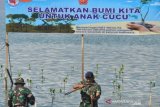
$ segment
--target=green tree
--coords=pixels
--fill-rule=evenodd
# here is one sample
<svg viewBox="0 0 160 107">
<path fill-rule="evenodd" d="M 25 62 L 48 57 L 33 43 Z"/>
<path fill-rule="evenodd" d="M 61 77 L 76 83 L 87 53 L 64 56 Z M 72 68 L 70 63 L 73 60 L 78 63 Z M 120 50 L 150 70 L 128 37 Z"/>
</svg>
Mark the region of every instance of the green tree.
<svg viewBox="0 0 160 107">
<path fill-rule="evenodd" d="M 72 30 L 72 27 L 70 26 L 74 25 L 71 23 L 77 19 L 73 19 L 75 18 L 72 16 L 70 16 L 70 19 L 66 19 L 64 20 L 65 26 L 65 28 L 67 31 L 68 32 Z"/>
<path fill-rule="evenodd" d="M 38 17 L 38 13 L 32 13 L 31 17 L 26 20 L 28 21 L 31 26 L 33 22 L 35 22 Z"/>
<path fill-rule="evenodd" d="M 12 17 L 13 19 L 17 20 L 19 24 L 24 24 L 21 22 L 26 21 L 27 21 L 27 20 L 29 17 L 27 15 L 23 14 L 13 14 Z"/>
<path fill-rule="evenodd" d="M 6 17 L 8 18 L 10 23 L 15 23 L 13 18 L 13 14 L 8 14 Z"/>
<path fill-rule="evenodd" d="M 55 24 L 56 26 L 56 19 L 46 19 L 46 21 L 51 23 L 53 27 Z"/>
<path fill-rule="evenodd" d="M 43 23 L 42 25 L 45 26 L 49 26 L 49 24 L 47 20 L 48 19 L 42 19 Z"/>
</svg>

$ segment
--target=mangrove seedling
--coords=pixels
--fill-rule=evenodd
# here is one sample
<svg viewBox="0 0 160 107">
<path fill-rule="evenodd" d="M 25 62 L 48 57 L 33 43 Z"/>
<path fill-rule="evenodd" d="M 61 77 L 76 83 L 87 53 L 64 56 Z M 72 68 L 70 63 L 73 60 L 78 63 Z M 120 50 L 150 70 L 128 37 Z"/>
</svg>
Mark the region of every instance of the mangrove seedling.
<svg viewBox="0 0 160 107">
<path fill-rule="evenodd" d="M 142 24 L 146 23 L 145 22 L 145 20 L 148 14 L 150 9 L 150 5 L 148 4 L 153 0 L 140 0 L 141 4 L 140 8 L 139 6 L 141 18 Z M 142 9 L 144 6 L 144 5 L 148 5 L 146 13 L 143 15 L 142 10 Z M 145 7 L 146 7 L 147 6 L 145 6 Z"/>
<path fill-rule="evenodd" d="M 71 69 L 72 72 L 76 71 L 75 70 L 74 66 L 72 66 Z"/>
<path fill-rule="evenodd" d="M 124 69 L 124 65 L 122 64 L 118 72 L 119 76 L 118 74 L 119 80 L 120 78 L 123 84 L 123 79 Z"/>
<path fill-rule="evenodd" d="M 62 93 L 62 89 L 59 89 L 59 93 Z"/>
<path fill-rule="evenodd" d="M 31 87 L 32 81 L 31 79 L 27 79 L 28 86 Z"/>
<path fill-rule="evenodd" d="M 44 70 L 42 68 L 41 71 L 41 82 L 43 83 L 45 80 L 45 78 L 43 74 L 44 74 Z"/>
<path fill-rule="evenodd" d="M 63 80 L 63 84 L 64 94 L 65 92 L 65 87 L 68 79 L 67 75 Z"/>
<path fill-rule="evenodd" d="M 155 81 L 150 81 L 149 84 L 150 91 L 149 102 L 149 107 L 152 107 L 152 87 L 153 89 L 156 85 L 155 86 Z"/>
<path fill-rule="evenodd" d="M 112 83 L 113 83 L 113 87 L 114 89 L 113 94 L 117 92 L 115 92 L 116 90 L 116 83 L 117 85 L 116 80 L 113 80 Z"/>
<path fill-rule="evenodd" d="M 114 89 L 113 94 L 115 94 L 117 96 L 121 99 L 122 95 L 123 83 L 123 79 L 124 69 L 124 65 L 122 64 L 119 69 L 118 71 L 117 71 L 116 67 L 114 71 L 115 73 L 114 74 L 114 78 L 112 82 L 113 86 L 113 91 Z"/>
<path fill-rule="evenodd" d="M 50 90 L 50 94 L 52 99 L 52 106 L 55 98 L 55 96 L 56 90 L 53 88 L 48 89 Z"/>
<path fill-rule="evenodd" d="M 70 75 L 73 75 L 75 72 L 75 67 L 73 66 L 71 66 L 71 70 Z"/>
<path fill-rule="evenodd" d="M 18 77 L 21 77 L 22 75 L 22 70 L 19 70 L 18 73 Z"/>
<path fill-rule="evenodd" d="M 29 63 L 28 68 L 28 70 L 31 70 L 31 65 Z"/>
<path fill-rule="evenodd" d="M 150 24 L 148 24 L 145 22 L 147 17 L 150 10 L 150 2 L 153 0 L 140 0 L 141 5 L 138 7 L 136 8 L 139 9 L 141 19 L 141 23 L 137 23 L 144 26 L 147 28 L 151 28 L 154 26 Z M 135 23 L 134 21 L 133 23 Z"/>
<path fill-rule="evenodd" d="M 98 74 L 99 64 L 96 64 L 96 74 Z"/>
<path fill-rule="evenodd" d="M 95 77 L 96 79 L 98 77 L 98 73 L 99 65 L 97 63 L 96 66 Z"/>
</svg>

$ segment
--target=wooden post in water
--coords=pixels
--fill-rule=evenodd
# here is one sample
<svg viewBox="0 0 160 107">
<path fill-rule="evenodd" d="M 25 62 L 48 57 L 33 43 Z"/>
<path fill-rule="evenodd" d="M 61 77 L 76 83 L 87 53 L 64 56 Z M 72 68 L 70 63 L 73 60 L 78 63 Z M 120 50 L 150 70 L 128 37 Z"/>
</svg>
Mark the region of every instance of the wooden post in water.
<svg viewBox="0 0 160 107">
<path fill-rule="evenodd" d="M 5 69 L 5 73 L 4 82 L 5 90 L 6 92 L 8 88 L 7 85 L 7 80 L 8 76 L 7 72 L 8 66 L 8 55 L 9 49 L 8 36 L 8 31 L 6 34 L 6 60 Z"/>
<path fill-rule="evenodd" d="M 152 93 L 150 93 L 149 102 L 149 107 L 152 107 Z"/>
<path fill-rule="evenodd" d="M 152 87 L 150 83 L 150 90 L 149 103 L 149 107 L 152 107 L 152 92 L 151 87 Z"/>
<path fill-rule="evenodd" d="M 82 50 L 82 82 L 84 79 L 84 35 L 82 33 L 82 48 L 81 46 Z"/>
</svg>

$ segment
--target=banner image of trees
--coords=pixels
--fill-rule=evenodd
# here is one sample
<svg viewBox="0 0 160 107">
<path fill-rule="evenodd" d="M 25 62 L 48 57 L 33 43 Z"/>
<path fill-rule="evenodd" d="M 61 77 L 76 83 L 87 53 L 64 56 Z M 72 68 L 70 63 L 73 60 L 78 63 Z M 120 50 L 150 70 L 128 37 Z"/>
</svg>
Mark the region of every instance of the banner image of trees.
<svg viewBox="0 0 160 107">
<path fill-rule="evenodd" d="M 23 14 L 9 14 L 5 17 L 7 18 L 9 22 L 7 22 L 6 27 L 7 32 L 37 32 L 54 33 L 73 33 L 75 32 L 72 27 L 73 24 L 71 23 L 76 19 L 69 18 L 71 19 L 39 19 L 38 17 L 38 13 L 32 13 L 31 17 L 27 16 L 29 15 Z M 38 21 L 42 23 L 38 25 L 34 24 Z"/>
</svg>

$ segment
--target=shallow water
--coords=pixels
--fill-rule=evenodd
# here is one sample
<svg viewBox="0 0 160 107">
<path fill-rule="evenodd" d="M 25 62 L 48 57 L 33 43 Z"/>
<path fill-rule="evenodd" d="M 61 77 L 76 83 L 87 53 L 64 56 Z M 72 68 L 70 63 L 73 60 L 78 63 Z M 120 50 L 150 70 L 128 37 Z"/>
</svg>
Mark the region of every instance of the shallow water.
<svg viewBox="0 0 160 107">
<path fill-rule="evenodd" d="M 160 90 L 160 81 L 157 79 L 160 75 L 159 71 L 160 55 L 160 36 L 117 36 L 89 35 L 85 35 L 85 40 L 84 44 L 85 50 L 85 71 L 93 71 L 95 74 L 97 69 L 96 66 L 98 63 L 98 73 L 96 77 L 96 81 L 100 84 L 102 89 L 102 93 L 101 97 L 99 101 L 99 107 L 145 107 L 148 105 L 149 95 L 149 84 L 150 80 L 155 80 L 157 86 L 152 89 L 153 93 L 152 98 L 153 107 L 158 107 L 160 104 L 160 100 L 159 102 L 160 95 L 158 91 Z M 35 96 L 36 97 L 37 107 L 78 107 L 80 100 L 80 96 L 79 91 L 73 93 L 67 96 L 59 93 L 60 88 L 64 93 L 63 86 L 63 80 L 67 75 L 68 79 L 66 85 L 65 92 L 71 90 L 73 84 L 79 82 L 81 79 L 81 35 L 65 34 L 50 34 L 40 33 L 42 34 L 34 33 L 9 33 L 10 53 L 10 58 L 12 66 L 12 70 L 13 78 L 17 78 L 19 71 L 25 79 L 32 79 L 32 84 L 30 88 Z M 122 96 L 121 100 L 117 97 L 113 95 L 113 87 L 112 82 L 115 77 L 114 73 L 115 74 L 114 70 L 115 68 L 119 69 L 122 64 L 124 65 L 124 73 L 123 80 L 124 78 L 123 88 L 121 92 Z M 0 107 L 4 107 L 4 89 L 3 84 L 0 85 Z M 5 64 L 5 49 L 3 48 L 0 54 L 0 64 L 3 65 Z M 56 95 L 52 105 L 52 99 L 50 93 L 50 88 L 56 89 Z M 45 79 L 42 84 L 42 73 L 41 69 L 45 70 L 43 71 Z M 112 104 L 105 103 L 107 99 L 112 99 Z M 140 104 L 135 105 L 131 102 L 140 102 Z M 4 69 L 0 69 L 0 73 L 1 75 Z M 117 100 L 121 101 L 123 103 L 116 103 Z M 29 63 L 31 67 L 31 70 L 28 69 Z M 1 84 L 2 82 L 2 77 L 0 78 Z M 29 86 L 27 82 L 25 86 Z"/>
</svg>

